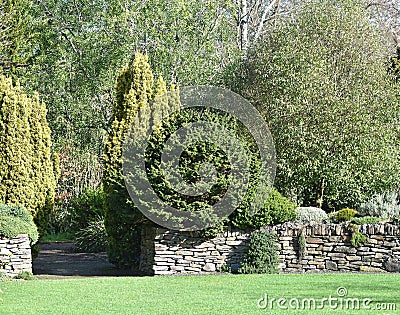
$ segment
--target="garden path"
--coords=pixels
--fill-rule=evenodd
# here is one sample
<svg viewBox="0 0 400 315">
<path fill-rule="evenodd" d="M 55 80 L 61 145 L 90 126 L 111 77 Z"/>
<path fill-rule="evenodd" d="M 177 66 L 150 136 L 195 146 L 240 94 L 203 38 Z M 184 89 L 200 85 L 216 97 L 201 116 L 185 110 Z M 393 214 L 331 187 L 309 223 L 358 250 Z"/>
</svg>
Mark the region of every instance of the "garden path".
<svg viewBox="0 0 400 315">
<path fill-rule="evenodd" d="M 107 253 L 80 253 L 75 251 L 74 243 L 58 242 L 52 242 L 50 243 L 39 243 L 40 251 L 38 257 L 33 260 L 33 273 L 40 279 L 74 278 L 89 277 L 114 276 L 126 276 L 133 275 L 132 271 L 118 269 L 112 264 L 108 262 Z"/>
</svg>

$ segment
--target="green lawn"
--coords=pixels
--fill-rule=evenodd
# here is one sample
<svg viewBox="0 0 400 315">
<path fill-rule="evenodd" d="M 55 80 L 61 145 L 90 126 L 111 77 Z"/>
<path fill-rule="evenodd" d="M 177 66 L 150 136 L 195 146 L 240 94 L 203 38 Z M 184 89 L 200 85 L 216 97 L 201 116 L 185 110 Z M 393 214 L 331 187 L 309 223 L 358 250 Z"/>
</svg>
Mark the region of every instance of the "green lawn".
<svg viewBox="0 0 400 315">
<path fill-rule="evenodd" d="M 82 279 L 44 280 L 13 282 L 0 282 L 1 293 L 0 314 L 139 314 L 289 314 L 399 314 L 400 304 L 400 274 L 309 274 L 307 275 L 236 275 L 157 277 L 90 278 Z M 266 294 L 270 299 L 297 298 L 301 304 L 303 298 L 316 299 L 329 298 L 330 294 L 334 298 L 338 298 L 337 291 L 338 287 L 345 287 L 348 292 L 347 298 L 371 299 L 371 310 L 362 309 L 347 311 L 342 309 L 330 310 L 327 303 L 323 310 L 280 310 L 276 302 L 272 308 L 259 309 L 256 302 Z M 397 311 L 378 311 L 374 309 L 377 303 L 397 303 Z"/>
<path fill-rule="evenodd" d="M 71 242 L 75 240 L 75 238 L 73 234 L 68 232 L 63 232 L 61 233 L 53 234 L 49 234 L 45 235 L 40 238 L 40 242 Z"/>
</svg>

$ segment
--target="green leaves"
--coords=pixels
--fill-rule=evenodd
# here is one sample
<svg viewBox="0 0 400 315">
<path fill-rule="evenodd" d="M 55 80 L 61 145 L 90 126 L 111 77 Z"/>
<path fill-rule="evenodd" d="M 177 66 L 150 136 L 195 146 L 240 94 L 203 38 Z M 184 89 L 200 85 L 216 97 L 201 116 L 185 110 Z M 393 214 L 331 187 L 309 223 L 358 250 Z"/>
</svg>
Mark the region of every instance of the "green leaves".
<svg viewBox="0 0 400 315">
<path fill-rule="evenodd" d="M 18 83 L 13 85 L 12 80 L 0 75 L 0 118 L 0 145 L 1 149 L 0 154 L 0 203 L 22 205 L 26 207 L 34 217 L 39 226 L 40 230 L 46 227 L 46 218 L 54 201 L 55 178 L 51 150 L 50 130 L 47 123 L 45 105 L 39 101 L 38 96 L 28 97 L 21 89 Z"/>
<path fill-rule="evenodd" d="M 322 1 L 305 1 L 273 32 L 265 36 L 258 46 L 249 51 L 248 62 L 239 69 L 243 83 L 236 89 L 258 106 L 268 121 L 277 149 L 278 167 L 276 184 L 279 190 L 304 205 L 315 205 L 318 198 L 326 209 L 345 206 L 357 207 L 366 197 L 374 192 L 389 189 L 397 184 L 399 175 L 397 114 L 399 109 L 399 101 L 394 82 L 387 70 L 387 61 L 391 49 L 384 35 L 369 19 L 368 13 L 361 2 L 344 0 L 334 3 Z"/>
<path fill-rule="evenodd" d="M 274 233 L 269 233 L 263 230 L 256 230 L 251 235 L 248 252 L 246 254 L 242 265 L 240 269 L 239 268 L 239 273 L 251 274 L 256 273 L 256 274 L 269 273 L 277 273 L 278 257 L 277 253 L 279 249 L 277 243 L 277 237 Z"/>
</svg>

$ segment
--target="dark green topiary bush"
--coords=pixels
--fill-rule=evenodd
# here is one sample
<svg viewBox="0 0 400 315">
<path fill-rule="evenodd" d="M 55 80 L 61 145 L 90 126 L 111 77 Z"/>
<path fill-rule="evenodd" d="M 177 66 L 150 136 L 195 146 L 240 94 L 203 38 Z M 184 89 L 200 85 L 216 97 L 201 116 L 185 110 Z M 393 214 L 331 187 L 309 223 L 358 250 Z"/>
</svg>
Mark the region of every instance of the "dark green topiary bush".
<svg viewBox="0 0 400 315">
<path fill-rule="evenodd" d="M 295 214 L 296 205 L 288 199 L 280 194 L 275 188 L 272 188 L 266 201 L 263 207 L 256 213 L 252 216 L 249 214 L 247 209 L 239 209 L 232 213 L 232 215 L 230 216 L 232 224 L 237 227 L 242 229 L 249 228 L 257 228 L 268 225 L 273 225 L 295 220 L 296 218 L 296 212 Z"/>
<path fill-rule="evenodd" d="M 105 222 L 108 238 L 108 254 L 111 262 L 122 267 L 138 267 L 138 258 L 140 254 L 140 245 L 141 225 L 149 222 L 135 206 L 134 206 L 126 189 L 122 169 L 122 156 L 124 141 L 129 131 L 133 131 L 134 138 L 144 137 L 151 122 L 163 112 L 168 112 L 169 106 L 179 108 L 179 103 L 168 97 L 168 102 L 161 104 L 152 102 L 156 96 L 166 95 L 168 90 L 162 77 L 155 82 L 147 56 L 137 52 L 134 59 L 121 70 L 117 78 L 116 91 L 116 102 L 114 102 L 112 124 L 105 144 L 104 157 L 104 171 L 103 180 L 106 203 L 106 211 Z M 172 85 L 170 91 L 175 95 L 179 95 Z"/>
<path fill-rule="evenodd" d="M 277 253 L 278 249 L 276 235 L 262 230 L 260 231 L 256 231 L 252 233 L 249 245 L 249 249 L 244 259 L 242 266 L 239 270 L 239 273 L 247 273 L 245 274 L 256 273 L 260 274 L 263 273 L 277 273 L 278 255 Z"/>
</svg>

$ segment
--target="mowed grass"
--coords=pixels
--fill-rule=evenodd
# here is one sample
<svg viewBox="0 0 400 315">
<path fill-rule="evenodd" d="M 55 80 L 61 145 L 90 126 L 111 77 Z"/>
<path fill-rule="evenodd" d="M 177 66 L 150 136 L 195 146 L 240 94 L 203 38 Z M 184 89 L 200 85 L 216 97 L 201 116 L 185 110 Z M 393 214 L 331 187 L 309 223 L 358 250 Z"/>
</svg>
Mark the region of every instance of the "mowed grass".
<svg viewBox="0 0 400 315">
<path fill-rule="evenodd" d="M 299 274 L 297 275 L 232 275 L 157 277 L 115 277 L 25 281 L 15 282 L 0 282 L 1 293 L 0 314 L 144 314 L 289 314 L 400 314 L 400 274 Z M 338 298 L 337 291 L 339 286 L 347 289 L 347 298 L 371 299 L 370 309 L 349 310 L 341 309 L 331 310 L 327 304 L 323 310 L 294 310 L 286 303 L 287 309 L 280 309 L 276 302 L 272 308 L 259 309 L 257 302 L 267 294 L 269 299 L 287 298 L 308 299 Z M 376 303 L 396 303 L 397 310 L 376 310 Z"/>
</svg>

